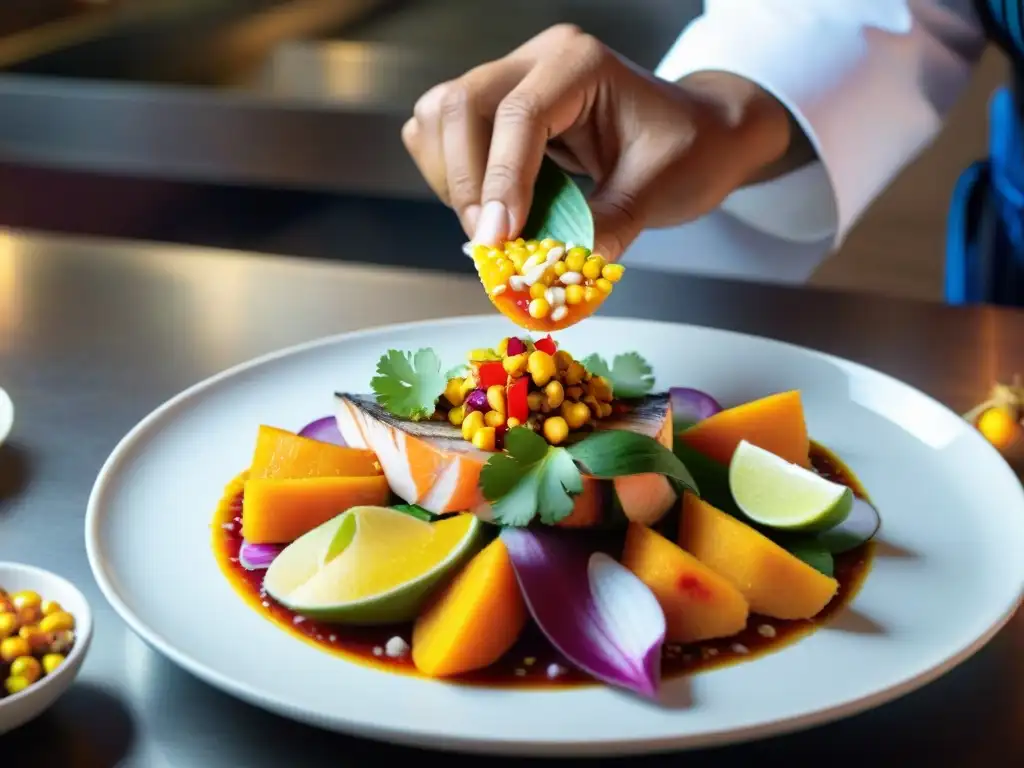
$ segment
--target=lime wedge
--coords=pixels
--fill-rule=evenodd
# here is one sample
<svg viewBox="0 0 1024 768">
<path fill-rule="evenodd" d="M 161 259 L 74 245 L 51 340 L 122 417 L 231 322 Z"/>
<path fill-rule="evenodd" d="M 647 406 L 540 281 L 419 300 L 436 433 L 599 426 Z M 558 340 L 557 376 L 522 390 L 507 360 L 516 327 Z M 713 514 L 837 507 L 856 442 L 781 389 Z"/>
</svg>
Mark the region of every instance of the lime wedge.
<svg viewBox="0 0 1024 768">
<path fill-rule="evenodd" d="M 744 440 L 738 444 L 729 465 L 729 483 L 731 492 L 740 510 L 755 523 L 782 530 L 810 532 L 824 531 L 842 523 L 850 513 L 854 497 L 851 489 L 828 480 L 815 473 Z"/>
<path fill-rule="evenodd" d="M 478 549 L 484 524 L 474 515 L 464 514 L 432 522 L 424 521 L 387 507 L 364 506 L 350 509 L 297 539 L 282 551 L 267 570 L 263 586 L 267 593 L 281 604 L 301 615 L 321 620 L 349 624 L 385 624 L 412 620 L 433 591 Z"/>
</svg>

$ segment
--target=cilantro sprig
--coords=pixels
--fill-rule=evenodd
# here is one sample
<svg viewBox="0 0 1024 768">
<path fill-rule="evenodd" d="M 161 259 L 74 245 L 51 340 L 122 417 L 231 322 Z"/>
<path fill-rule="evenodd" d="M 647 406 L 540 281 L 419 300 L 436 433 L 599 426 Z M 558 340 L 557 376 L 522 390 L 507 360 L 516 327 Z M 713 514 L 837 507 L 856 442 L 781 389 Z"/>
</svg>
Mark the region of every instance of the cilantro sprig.
<svg viewBox="0 0 1024 768">
<path fill-rule="evenodd" d="M 525 526 L 538 516 L 546 524 L 553 525 L 568 516 L 572 511 L 574 504 L 573 496 L 582 492 L 582 477 L 567 449 L 551 446 L 540 436 L 526 427 L 514 427 L 505 435 L 505 452 L 493 454 L 481 471 L 480 484 L 484 497 L 491 502 L 495 521 L 503 525 L 517 527 Z"/>
<path fill-rule="evenodd" d="M 540 436 L 525 427 L 517 427 L 507 432 L 504 452 L 492 455 L 481 471 L 480 486 L 484 496 L 491 503 L 495 522 L 506 526 L 523 527 L 538 518 L 542 524 L 553 525 L 568 517 L 574 507 L 574 497 L 583 490 L 582 470 L 602 479 L 637 474 L 658 473 L 671 478 L 678 486 L 697 492 L 696 484 L 683 463 L 669 450 L 652 438 L 624 430 L 604 430 L 566 448 L 551 446 Z"/>
<path fill-rule="evenodd" d="M 413 353 L 390 349 L 377 362 L 377 375 L 371 381 L 371 386 L 379 404 L 395 416 L 416 421 L 431 417 L 435 412 L 438 399 L 444 392 L 447 382 L 446 372 L 442 370 L 441 360 L 433 349 L 423 348 Z"/>
<path fill-rule="evenodd" d="M 596 353 L 590 355 L 582 360 L 584 367 L 592 374 L 601 376 L 611 382 L 615 398 L 632 399 L 643 397 L 651 391 L 654 385 L 653 369 L 647 361 L 635 351 L 616 355 L 611 365 Z"/>
</svg>

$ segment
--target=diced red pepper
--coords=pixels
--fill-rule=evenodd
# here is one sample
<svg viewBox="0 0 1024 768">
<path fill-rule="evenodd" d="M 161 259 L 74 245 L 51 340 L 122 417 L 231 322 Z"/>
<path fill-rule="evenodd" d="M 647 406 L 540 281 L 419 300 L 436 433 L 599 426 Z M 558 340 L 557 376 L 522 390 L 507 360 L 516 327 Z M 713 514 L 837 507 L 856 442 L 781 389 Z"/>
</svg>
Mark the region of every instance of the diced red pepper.
<svg viewBox="0 0 1024 768">
<path fill-rule="evenodd" d="M 524 376 L 514 380 L 508 386 L 506 394 L 508 413 L 508 417 L 517 419 L 521 424 L 525 424 L 529 416 L 528 397 L 529 377 Z"/>
<path fill-rule="evenodd" d="M 501 362 L 493 361 L 481 364 L 478 370 L 478 375 L 481 388 L 486 389 L 495 385 L 505 386 L 507 379 L 507 374 Z"/>
<path fill-rule="evenodd" d="M 556 344 L 550 334 L 540 339 L 535 342 L 535 348 L 548 354 L 553 356 L 557 350 Z"/>
</svg>

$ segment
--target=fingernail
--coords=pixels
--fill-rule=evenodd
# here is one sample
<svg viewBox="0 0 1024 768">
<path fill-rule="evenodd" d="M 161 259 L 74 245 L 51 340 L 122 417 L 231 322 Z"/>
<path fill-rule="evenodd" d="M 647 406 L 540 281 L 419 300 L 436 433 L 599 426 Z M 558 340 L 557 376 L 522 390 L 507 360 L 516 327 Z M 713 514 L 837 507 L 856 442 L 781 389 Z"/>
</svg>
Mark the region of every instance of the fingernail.
<svg viewBox="0 0 1024 768">
<path fill-rule="evenodd" d="M 481 210 L 481 206 L 473 204 L 465 209 L 463 215 L 463 223 L 466 230 L 467 234 L 475 234 Z"/>
<path fill-rule="evenodd" d="M 492 246 L 498 246 L 507 235 L 510 223 L 508 212 L 504 204 L 499 201 L 490 201 L 485 204 L 480 212 L 473 239 L 475 243 Z"/>
</svg>

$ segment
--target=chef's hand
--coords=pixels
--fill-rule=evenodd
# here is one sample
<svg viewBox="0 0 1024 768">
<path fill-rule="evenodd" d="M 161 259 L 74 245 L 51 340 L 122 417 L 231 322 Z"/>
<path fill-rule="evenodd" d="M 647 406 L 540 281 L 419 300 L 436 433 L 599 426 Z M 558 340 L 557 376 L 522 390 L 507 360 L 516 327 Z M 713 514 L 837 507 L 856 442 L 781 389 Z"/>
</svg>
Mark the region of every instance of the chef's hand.
<svg viewBox="0 0 1024 768">
<path fill-rule="evenodd" d="M 589 175 L 596 183 L 591 201 L 596 231 L 595 250 L 615 260 L 644 228 L 676 225 L 710 212 L 734 189 L 759 177 L 786 155 L 792 133 L 788 112 L 766 92 L 744 79 L 718 72 L 696 73 L 676 83 L 665 82 L 621 58 L 597 40 L 570 25 L 552 27 L 501 59 L 481 65 L 458 78 L 434 87 L 420 98 L 402 132 L 402 140 L 434 192 L 457 213 L 469 238 L 492 246 L 518 235 L 528 216 L 534 183 L 545 152 L 569 172 Z"/>
</svg>

